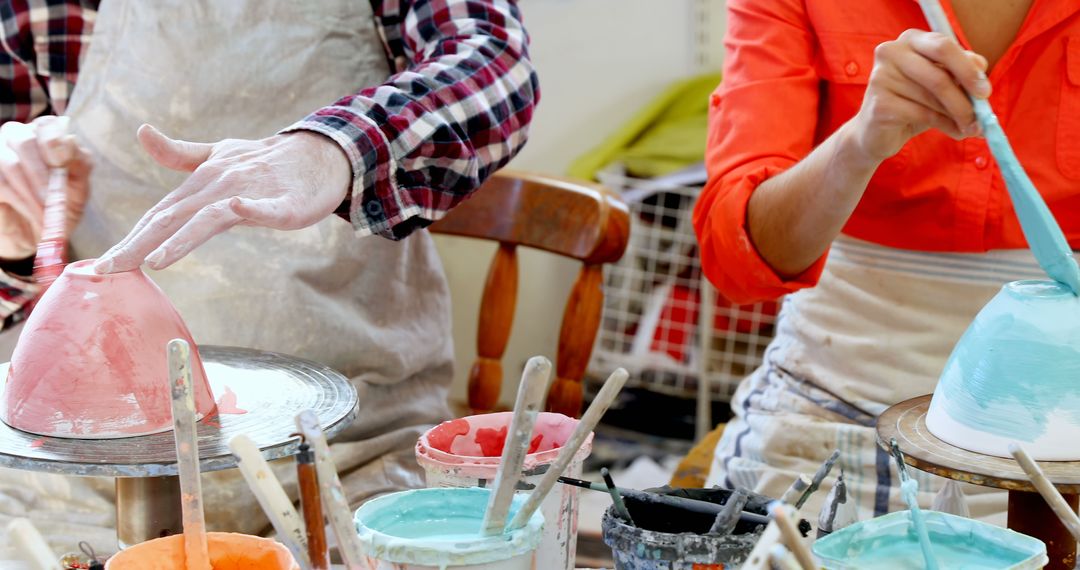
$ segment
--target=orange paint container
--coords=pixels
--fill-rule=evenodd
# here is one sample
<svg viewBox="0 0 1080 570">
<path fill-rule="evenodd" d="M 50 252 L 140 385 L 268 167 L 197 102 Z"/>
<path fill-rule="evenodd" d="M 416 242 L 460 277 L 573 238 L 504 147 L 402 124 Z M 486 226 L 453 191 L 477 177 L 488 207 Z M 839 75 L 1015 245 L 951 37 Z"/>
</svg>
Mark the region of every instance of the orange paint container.
<svg viewBox="0 0 1080 570">
<path fill-rule="evenodd" d="M 298 565 L 286 547 L 273 540 L 256 536 L 234 533 L 210 532 L 207 536 L 209 556 L 213 570 L 300 570 Z M 184 540 L 181 534 L 144 542 L 127 548 L 107 561 L 106 570 L 185 570 Z"/>
</svg>

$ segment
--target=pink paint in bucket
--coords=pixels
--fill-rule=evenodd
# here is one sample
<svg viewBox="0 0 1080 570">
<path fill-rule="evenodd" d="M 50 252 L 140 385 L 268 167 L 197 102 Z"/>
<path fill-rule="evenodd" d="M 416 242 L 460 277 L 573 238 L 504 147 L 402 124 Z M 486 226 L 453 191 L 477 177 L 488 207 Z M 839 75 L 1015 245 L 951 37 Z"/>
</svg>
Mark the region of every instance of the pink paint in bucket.
<svg viewBox="0 0 1080 570">
<path fill-rule="evenodd" d="M 537 548 L 540 543 L 544 521 L 541 512 L 534 513 L 525 527 L 501 535 L 482 536 L 481 526 L 491 489 L 474 488 L 431 488 L 392 493 L 367 502 L 355 512 L 355 523 L 367 570 L 533 570 L 545 568 L 537 563 Z M 510 511 L 511 518 L 524 502 L 526 496 L 518 495 L 513 500 Z"/>
<path fill-rule="evenodd" d="M 486 487 L 495 479 L 512 412 L 469 416 L 445 422 L 423 434 L 416 445 L 417 460 L 425 470 L 428 487 Z M 577 535 L 578 490 L 570 486 L 558 485 L 545 499 L 541 507 L 546 524 L 537 557 L 537 568 L 548 570 L 572 570 L 575 566 Z M 560 414 L 544 412 L 538 415 L 529 449 L 524 465 L 524 486 L 530 489 L 540 481 L 548 466 L 555 461 L 564 444 L 578 424 L 578 420 Z M 583 463 L 591 451 L 591 433 L 563 474 L 572 477 L 580 477 Z M 518 495 L 529 493 L 525 490 Z"/>
<path fill-rule="evenodd" d="M 206 534 L 212 570 L 300 570 L 288 549 L 281 544 L 270 539 L 255 536 L 233 533 L 211 532 Z M 107 561 L 106 570 L 185 570 L 185 560 L 183 535 L 174 535 L 137 544 L 122 551 Z"/>
</svg>

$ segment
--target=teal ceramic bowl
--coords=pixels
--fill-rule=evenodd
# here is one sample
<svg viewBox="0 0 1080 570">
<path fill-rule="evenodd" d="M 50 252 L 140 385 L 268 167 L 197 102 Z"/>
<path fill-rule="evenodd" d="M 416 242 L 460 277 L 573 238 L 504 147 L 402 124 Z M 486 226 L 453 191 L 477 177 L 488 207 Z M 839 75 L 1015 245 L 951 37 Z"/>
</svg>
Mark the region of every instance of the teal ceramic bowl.
<svg viewBox="0 0 1080 570">
<path fill-rule="evenodd" d="M 1042 568 L 1048 561 L 1045 544 L 1040 540 L 1006 529 L 978 521 L 935 511 L 923 511 L 933 551 L 940 568 L 974 570 L 1022 570 Z M 924 568 L 924 560 L 908 511 L 900 511 L 866 521 L 861 521 L 816 541 L 812 549 L 819 562 L 828 570 L 843 570 L 868 569 L 883 570 Z"/>
<path fill-rule="evenodd" d="M 1080 460 L 1080 377 L 1080 299 L 1059 283 L 1045 280 L 1026 280 L 1008 283 L 979 313 L 956 345 L 942 373 L 931 403 L 926 423 L 931 433 L 947 443 L 975 452 L 1009 458 L 1008 445 L 1012 442 L 1020 442 L 1035 460 L 1069 461 Z"/>
</svg>

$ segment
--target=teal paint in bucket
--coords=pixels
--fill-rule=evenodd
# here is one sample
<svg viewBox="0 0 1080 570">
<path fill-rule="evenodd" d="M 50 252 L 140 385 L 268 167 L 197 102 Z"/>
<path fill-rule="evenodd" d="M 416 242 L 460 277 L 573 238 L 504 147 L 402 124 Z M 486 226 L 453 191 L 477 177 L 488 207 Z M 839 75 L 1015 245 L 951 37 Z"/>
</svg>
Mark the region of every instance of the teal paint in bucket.
<svg viewBox="0 0 1080 570">
<path fill-rule="evenodd" d="M 941 568 L 964 570 L 1025 570 L 1042 568 L 1048 561 L 1045 544 L 1035 538 L 982 522 L 935 511 L 925 511 L 926 527 L 929 533 L 932 551 Z M 913 530 L 909 511 L 901 511 L 852 525 L 818 540 L 813 546 L 813 553 L 827 570 L 849 570 L 869 568 L 881 570 L 919 569 L 924 567 L 923 556 L 918 539 Z"/>
<path fill-rule="evenodd" d="M 355 512 L 356 527 L 368 567 L 372 570 L 447 570 L 534 570 L 536 547 L 540 544 L 544 522 L 541 512 L 536 512 L 525 527 L 506 534 L 489 537 L 481 536 L 480 529 L 490 494 L 488 489 L 470 488 L 466 489 L 422 489 L 395 493 L 377 498 L 364 504 Z M 509 519 L 515 514 L 525 500 L 525 496 L 516 496 L 512 504 Z"/>
<path fill-rule="evenodd" d="M 467 416 L 442 423 L 423 434 L 416 444 L 416 459 L 425 472 L 427 487 L 487 487 L 496 476 L 508 427 L 512 416 L 511 412 Z M 565 485 L 557 485 L 547 496 L 540 507 L 545 519 L 543 539 L 537 555 L 537 568 L 544 570 L 573 570 L 575 565 L 577 538 L 578 489 Z M 543 412 L 538 415 L 523 468 L 523 476 L 518 485 L 519 494 L 526 493 L 541 480 L 549 465 L 556 460 L 564 444 L 578 424 L 578 420 L 556 413 Z M 568 477 L 581 477 L 583 463 L 591 451 L 591 434 L 563 473 Z"/>
</svg>

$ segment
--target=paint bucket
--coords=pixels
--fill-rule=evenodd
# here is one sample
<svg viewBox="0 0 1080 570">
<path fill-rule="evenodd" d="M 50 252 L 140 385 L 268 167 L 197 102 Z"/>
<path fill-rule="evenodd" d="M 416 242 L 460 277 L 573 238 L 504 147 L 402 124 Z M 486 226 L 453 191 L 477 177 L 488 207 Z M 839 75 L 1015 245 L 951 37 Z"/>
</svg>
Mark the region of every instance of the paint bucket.
<svg viewBox="0 0 1080 570">
<path fill-rule="evenodd" d="M 479 533 L 491 491 L 480 488 L 437 488 L 405 491 L 379 497 L 364 504 L 355 512 L 355 522 L 367 566 L 371 570 L 444 570 L 448 568 L 459 570 L 531 570 L 538 568 L 536 548 L 540 545 L 544 522 L 542 513 L 536 512 L 525 527 L 505 534 L 486 537 Z M 517 494 L 512 503 L 508 520 L 512 518 L 527 497 Z"/>
<path fill-rule="evenodd" d="M 986 523 L 935 511 L 924 511 L 927 529 L 934 553 L 941 568 L 959 568 L 997 570 L 1022 570 L 1042 568 L 1048 561 L 1045 543 L 1037 539 Z M 828 570 L 871 568 L 883 570 L 922 567 L 924 563 L 918 539 L 912 527 L 908 511 L 900 511 L 877 518 L 859 522 L 827 536 L 814 543 L 812 552 Z"/>
<path fill-rule="evenodd" d="M 281 544 L 270 539 L 249 535 L 235 533 L 211 532 L 207 535 L 208 553 L 213 570 L 300 570 L 288 549 Z M 152 540 L 131 546 L 112 557 L 106 562 L 106 570 L 185 570 L 184 535 L 174 535 Z"/>
<path fill-rule="evenodd" d="M 747 528 L 741 534 L 707 535 L 712 521 L 663 505 L 655 505 L 655 512 L 646 513 L 644 509 L 626 505 L 636 526 L 627 525 L 615 514 L 613 506 L 606 511 L 602 520 L 602 539 L 612 550 L 616 570 L 720 570 L 739 566 L 747 559 L 761 535 L 762 526 Z M 743 522 L 735 531 L 740 532 Z"/>
<path fill-rule="evenodd" d="M 445 422 L 421 435 L 416 447 L 416 459 L 424 469 L 428 487 L 486 487 L 495 479 L 512 413 L 506 412 L 470 416 Z M 575 566 L 577 534 L 578 490 L 568 485 L 557 485 L 544 500 L 540 509 L 546 522 L 537 567 L 546 570 L 572 570 Z M 523 466 L 524 478 L 519 484 L 519 492 L 530 489 L 539 482 L 549 465 L 555 461 L 564 444 L 577 426 L 578 420 L 559 414 L 546 412 L 538 414 L 529 451 Z M 580 477 L 584 460 L 591 451 L 592 435 L 590 434 L 563 474 L 572 477 Z"/>
</svg>

